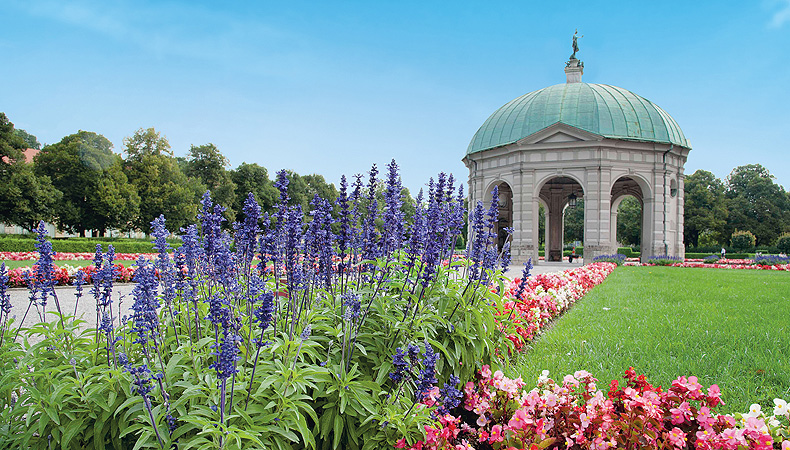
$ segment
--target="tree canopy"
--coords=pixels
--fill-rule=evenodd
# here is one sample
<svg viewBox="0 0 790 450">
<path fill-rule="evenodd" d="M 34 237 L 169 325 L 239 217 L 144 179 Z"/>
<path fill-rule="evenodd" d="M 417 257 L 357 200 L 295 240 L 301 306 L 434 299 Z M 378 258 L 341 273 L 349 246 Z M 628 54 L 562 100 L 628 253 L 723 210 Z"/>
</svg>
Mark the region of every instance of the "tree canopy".
<svg viewBox="0 0 790 450">
<path fill-rule="evenodd" d="M 728 235 L 737 229 L 751 231 L 757 239 L 757 245 L 772 245 L 782 231 L 790 225 L 790 213 L 788 209 L 788 195 L 781 186 L 775 184 L 773 175 L 765 168 L 757 163 L 736 167 L 727 178 L 727 187 L 725 195 L 729 212 L 727 223 Z"/>
<path fill-rule="evenodd" d="M 32 165 L 25 162 L 22 150 L 28 148 L 28 144 L 16 131 L 13 124 L 8 119 L 4 113 L 0 112 L 0 222 L 17 225 L 29 230 L 33 229 L 41 220 L 50 221 L 55 218 L 53 212 L 60 199 L 61 193 L 54 188 L 49 177 L 36 175 Z"/>
<path fill-rule="evenodd" d="M 699 238 L 704 233 L 711 235 L 719 242 L 725 242 L 725 228 L 727 224 L 728 212 L 725 196 L 725 185 L 713 173 L 703 170 L 698 170 L 685 178 L 684 195 L 684 241 L 687 246 L 699 246 Z"/>
</svg>

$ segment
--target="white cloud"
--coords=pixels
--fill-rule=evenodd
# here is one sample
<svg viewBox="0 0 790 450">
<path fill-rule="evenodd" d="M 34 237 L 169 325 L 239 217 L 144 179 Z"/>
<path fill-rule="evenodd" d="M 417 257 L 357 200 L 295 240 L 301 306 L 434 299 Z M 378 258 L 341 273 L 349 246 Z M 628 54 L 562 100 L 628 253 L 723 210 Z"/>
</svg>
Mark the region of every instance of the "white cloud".
<svg viewBox="0 0 790 450">
<path fill-rule="evenodd" d="M 779 10 L 775 12 L 772 16 L 769 26 L 773 28 L 779 28 L 788 23 L 790 23 L 790 0 L 779 0 Z"/>
<path fill-rule="evenodd" d="M 261 62 L 268 59 L 272 67 L 271 60 L 276 58 L 282 60 L 289 50 L 298 52 L 304 45 L 302 38 L 290 32 L 276 29 L 257 17 L 246 17 L 239 14 L 221 10 L 211 10 L 186 2 L 157 2 L 131 1 L 111 2 L 92 0 L 13 0 L 8 4 L 30 15 L 96 33 L 119 42 L 131 44 L 159 58 L 184 57 L 237 66 L 246 61 L 250 63 Z"/>
</svg>

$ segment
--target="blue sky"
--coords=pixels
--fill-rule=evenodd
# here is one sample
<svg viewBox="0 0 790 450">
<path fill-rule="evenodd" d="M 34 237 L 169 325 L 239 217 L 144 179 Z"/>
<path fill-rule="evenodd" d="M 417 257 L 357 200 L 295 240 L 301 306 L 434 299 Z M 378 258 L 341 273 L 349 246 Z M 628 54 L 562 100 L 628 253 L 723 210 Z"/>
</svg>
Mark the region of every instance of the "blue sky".
<svg viewBox="0 0 790 450">
<path fill-rule="evenodd" d="M 790 0 L 738 1 L 475 2 L 191 1 L 137 1 L 4 0 L 0 5 L 0 109 L 18 126 L 37 136 L 42 143 L 53 143 L 81 129 L 104 134 L 121 153 L 123 138 L 151 125 L 166 135 L 176 155 L 186 155 L 191 144 L 215 143 L 235 167 L 242 162 L 262 164 L 271 172 L 285 167 L 303 174 L 319 173 L 336 184 L 341 174 L 365 173 L 373 162 L 381 167 L 393 158 L 401 165 L 404 184 L 414 192 L 441 170 L 465 181 L 468 173 L 460 161 L 473 134 L 491 113 L 516 96 L 564 81 L 563 66 L 571 52 L 571 36 L 577 27 L 581 35 L 579 56 L 585 63 L 584 81 L 622 86 L 654 102 L 675 117 L 693 146 L 685 173 L 705 168 L 722 179 L 736 166 L 758 162 L 768 168 L 782 185 L 790 189 L 790 166 L 787 162 L 790 106 Z"/>
</svg>

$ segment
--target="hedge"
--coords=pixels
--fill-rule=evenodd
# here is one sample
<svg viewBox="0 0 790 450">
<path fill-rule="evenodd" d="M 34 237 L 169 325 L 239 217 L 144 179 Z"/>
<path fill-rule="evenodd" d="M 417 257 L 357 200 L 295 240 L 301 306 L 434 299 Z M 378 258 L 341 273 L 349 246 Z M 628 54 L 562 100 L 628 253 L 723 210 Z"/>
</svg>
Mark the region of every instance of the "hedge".
<svg viewBox="0 0 790 450">
<path fill-rule="evenodd" d="M 688 253 L 684 254 L 686 259 L 703 259 L 708 256 L 714 255 L 717 256 L 721 256 L 720 252 Z M 726 259 L 747 259 L 752 258 L 755 254 L 743 253 L 726 253 Z"/>
<path fill-rule="evenodd" d="M 53 239 L 52 242 L 54 252 L 83 253 L 91 253 L 95 252 L 96 244 L 101 244 L 103 249 L 106 251 L 108 244 L 112 244 L 116 253 L 155 253 L 152 243 L 142 240 L 124 239 L 80 238 L 68 238 L 66 239 Z M 35 251 L 34 240 L 27 238 L 5 238 L 0 239 L 0 251 L 7 252 L 31 252 Z M 171 247 L 179 247 L 182 242 L 169 240 Z"/>
</svg>

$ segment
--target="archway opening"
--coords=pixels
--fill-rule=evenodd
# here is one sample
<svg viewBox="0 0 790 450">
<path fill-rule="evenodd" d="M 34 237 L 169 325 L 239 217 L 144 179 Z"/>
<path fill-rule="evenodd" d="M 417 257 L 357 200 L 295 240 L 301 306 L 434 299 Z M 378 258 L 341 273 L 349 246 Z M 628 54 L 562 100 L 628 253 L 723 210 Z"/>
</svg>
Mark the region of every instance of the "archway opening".
<svg viewBox="0 0 790 450">
<path fill-rule="evenodd" d="M 615 182 L 611 191 L 611 227 L 612 241 L 615 247 L 628 247 L 635 251 L 642 251 L 646 245 L 644 199 L 643 191 L 636 180 L 630 177 L 622 177 Z"/>
<path fill-rule="evenodd" d="M 513 228 L 513 189 L 505 182 L 501 182 L 495 185 L 498 189 L 498 217 L 493 231 L 496 235 L 496 241 L 499 252 L 501 251 L 510 238 L 507 229 Z M 489 199 L 493 192 L 493 185 L 488 195 Z"/>
<path fill-rule="evenodd" d="M 546 261 L 562 261 L 566 229 L 564 217 L 575 217 L 579 215 L 578 207 L 581 211 L 581 223 L 583 231 L 584 213 L 583 202 L 584 192 L 582 186 L 572 178 L 564 176 L 557 176 L 546 181 L 540 189 L 539 196 L 546 209 L 545 246 L 544 254 Z M 583 243 L 583 232 L 582 230 L 580 239 Z M 576 232 L 572 237 L 576 238 Z"/>
</svg>

